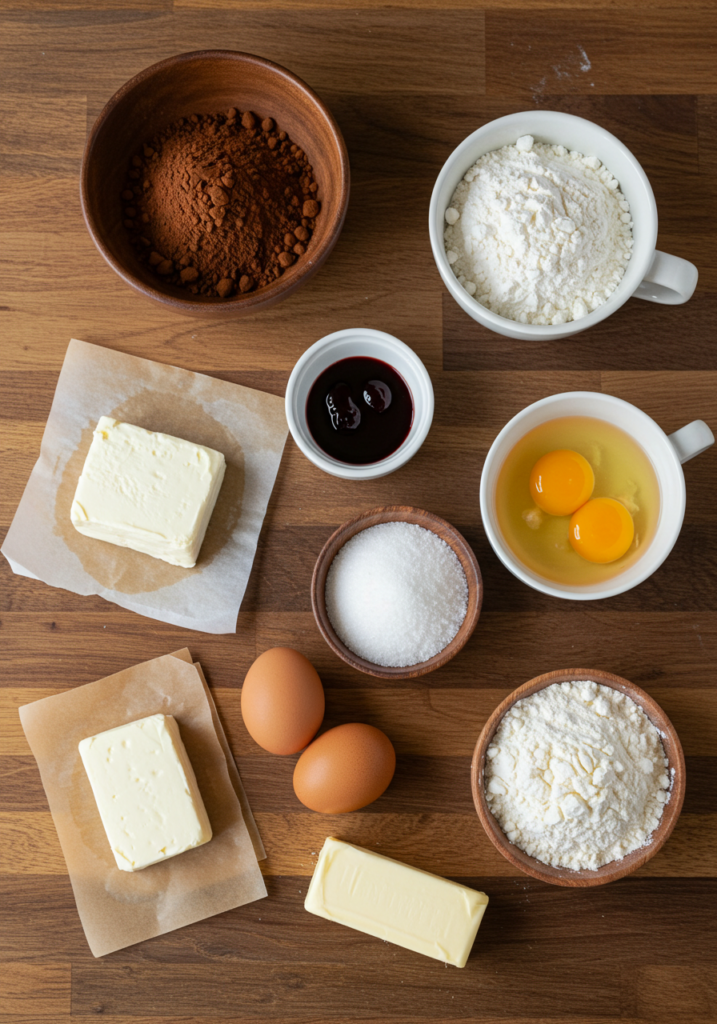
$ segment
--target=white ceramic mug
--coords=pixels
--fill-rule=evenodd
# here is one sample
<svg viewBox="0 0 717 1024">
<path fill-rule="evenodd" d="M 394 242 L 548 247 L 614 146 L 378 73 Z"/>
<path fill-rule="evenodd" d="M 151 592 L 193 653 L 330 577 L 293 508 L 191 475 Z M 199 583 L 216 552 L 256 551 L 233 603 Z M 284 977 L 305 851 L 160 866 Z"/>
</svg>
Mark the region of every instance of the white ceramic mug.
<svg viewBox="0 0 717 1024">
<path fill-rule="evenodd" d="M 686 505 L 686 488 L 681 464 L 709 448 L 716 440 L 706 423 L 697 419 L 668 436 L 652 418 L 635 406 L 621 399 L 597 392 L 578 391 L 549 396 L 527 407 L 510 420 L 497 436 L 488 453 L 482 472 L 480 490 L 480 505 L 483 524 L 492 547 L 505 566 L 524 583 L 546 594 L 573 600 L 595 600 L 614 596 L 635 587 L 655 572 L 672 550 L 681 529 Z M 620 574 L 606 581 L 588 585 L 571 586 L 546 579 L 524 565 L 505 541 L 497 521 L 495 494 L 498 475 L 508 454 L 523 436 L 542 423 L 568 416 L 592 417 L 611 423 L 628 433 L 646 451 L 657 477 L 660 493 L 660 510 L 655 534 L 639 558 Z"/>
<path fill-rule="evenodd" d="M 655 198 L 647 176 L 636 158 L 617 138 L 595 123 L 567 113 L 537 110 L 512 114 L 490 122 L 473 133 L 456 148 L 443 166 L 433 190 L 429 213 L 429 232 L 434 258 L 444 283 L 459 306 L 476 321 L 505 336 L 526 340 L 550 340 L 568 337 L 590 328 L 616 311 L 632 296 L 663 304 L 685 303 L 694 293 L 698 277 L 697 267 L 686 260 L 656 250 L 658 219 Z M 493 313 L 469 295 L 459 283 L 446 257 L 444 244 L 445 212 L 463 175 L 482 155 L 515 142 L 520 136 L 528 134 L 543 143 L 560 144 L 589 156 L 596 156 L 615 176 L 630 206 L 633 223 L 634 246 L 622 280 L 604 303 L 581 319 L 556 326 L 523 324 Z"/>
</svg>

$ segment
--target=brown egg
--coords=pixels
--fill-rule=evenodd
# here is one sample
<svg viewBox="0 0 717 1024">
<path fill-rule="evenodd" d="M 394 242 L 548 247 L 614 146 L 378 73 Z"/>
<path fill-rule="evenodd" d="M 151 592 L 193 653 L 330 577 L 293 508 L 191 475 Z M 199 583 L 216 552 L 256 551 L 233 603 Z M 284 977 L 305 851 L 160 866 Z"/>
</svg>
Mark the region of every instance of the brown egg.
<svg viewBox="0 0 717 1024">
<path fill-rule="evenodd" d="M 257 658 L 247 673 L 241 693 L 241 710 L 246 727 L 253 739 L 265 750 L 278 754 L 295 754 L 308 745 L 320 726 L 324 716 L 325 698 L 320 678 L 311 664 L 301 653 L 289 648 L 279 647 L 267 650 Z"/>
<path fill-rule="evenodd" d="M 396 758 L 392 743 L 382 731 L 368 724 L 351 723 L 338 726 L 318 737 L 303 753 L 296 764 L 293 779 L 295 793 L 301 802 L 314 811 L 330 814 L 344 813 L 357 810 L 373 802 L 386 790 L 394 775 Z"/>
</svg>

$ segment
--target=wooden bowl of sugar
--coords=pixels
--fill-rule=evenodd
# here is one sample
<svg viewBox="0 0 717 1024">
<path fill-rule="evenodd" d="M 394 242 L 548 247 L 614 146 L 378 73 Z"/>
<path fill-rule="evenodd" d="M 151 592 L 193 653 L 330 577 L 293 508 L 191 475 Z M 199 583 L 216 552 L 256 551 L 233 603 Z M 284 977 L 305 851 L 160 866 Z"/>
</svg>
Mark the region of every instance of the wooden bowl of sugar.
<svg viewBox="0 0 717 1024">
<path fill-rule="evenodd" d="M 472 759 L 471 780 L 474 803 L 481 822 L 491 842 L 514 867 L 542 881 L 566 887 L 588 887 L 605 884 L 626 876 L 640 868 L 660 850 L 670 836 L 682 809 L 686 785 L 684 756 L 678 735 L 664 711 L 646 692 L 626 679 L 602 670 L 577 668 L 550 672 L 534 678 L 516 689 L 492 713 L 479 736 Z M 590 681 L 622 692 L 642 709 L 659 734 L 668 763 L 667 769 L 672 779 L 668 798 L 658 824 L 646 843 L 620 859 L 613 860 L 594 870 L 551 866 L 530 855 L 509 840 L 491 811 L 486 797 L 484 776 L 487 752 L 498 728 L 506 713 L 519 701 L 557 683 L 572 683 L 580 681 Z"/>
<path fill-rule="evenodd" d="M 346 522 L 330 536 L 319 555 L 314 569 L 311 587 L 312 607 L 319 630 L 329 646 L 340 659 L 359 671 L 382 679 L 403 679 L 419 677 L 446 664 L 461 650 L 475 629 L 480 613 L 483 596 L 482 577 L 473 550 L 461 534 L 446 521 L 424 510 L 408 506 L 386 506 L 373 509 Z M 336 556 L 346 543 L 361 532 L 375 526 L 389 523 L 407 523 L 421 527 L 431 532 L 448 546 L 458 560 L 467 584 L 467 609 L 461 625 L 447 645 L 430 658 L 410 665 L 395 667 L 381 665 L 360 656 L 350 649 L 337 634 L 327 611 L 326 590 L 327 577 Z"/>
</svg>

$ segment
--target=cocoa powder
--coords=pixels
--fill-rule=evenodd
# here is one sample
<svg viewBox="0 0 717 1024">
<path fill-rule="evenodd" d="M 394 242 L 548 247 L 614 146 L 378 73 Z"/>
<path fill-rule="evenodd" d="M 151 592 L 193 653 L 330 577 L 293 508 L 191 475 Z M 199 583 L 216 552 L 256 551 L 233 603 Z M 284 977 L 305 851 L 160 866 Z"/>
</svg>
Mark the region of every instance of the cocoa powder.
<svg viewBox="0 0 717 1024">
<path fill-rule="evenodd" d="M 321 209 L 313 170 L 304 152 L 269 118 L 233 108 L 224 114 L 190 116 L 168 126 L 133 156 L 122 196 L 124 222 L 139 258 L 163 280 L 194 293 L 222 298 L 269 285 L 306 253 Z"/>
</svg>

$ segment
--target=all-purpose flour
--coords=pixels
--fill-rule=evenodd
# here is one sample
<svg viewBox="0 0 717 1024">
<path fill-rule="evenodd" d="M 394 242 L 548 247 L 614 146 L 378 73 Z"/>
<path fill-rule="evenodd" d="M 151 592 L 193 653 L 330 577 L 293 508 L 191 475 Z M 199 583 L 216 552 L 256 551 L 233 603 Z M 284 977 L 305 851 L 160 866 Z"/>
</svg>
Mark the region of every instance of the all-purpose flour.
<svg viewBox="0 0 717 1024">
<path fill-rule="evenodd" d="M 560 324 L 583 317 L 603 303 L 622 280 L 633 247 L 632 222 L 628 204 L 611 172 L 594 156 L 586 156 L 561 146 L 536 143 L 531 136 L 522 136 L 516 143 L 486 154 L 471 167 L 457 187 L 446 215 L 445 245 L 447 257 L 460 284 L 485 307 L 506 318 L 530 324 Z"/>
<path fill-rule="evenodd" d="M 484 778 L 488 805 L 509 840 L 545 864 L 574 869 L 595 869 L 646 844 L 659 821 L 669 794 L 671 780 L 660 735 L 639 706 L 620 691 L 589 681 L 552 685 L 516 703 L 504 716 L 487 752 Z"/>
</svg>

